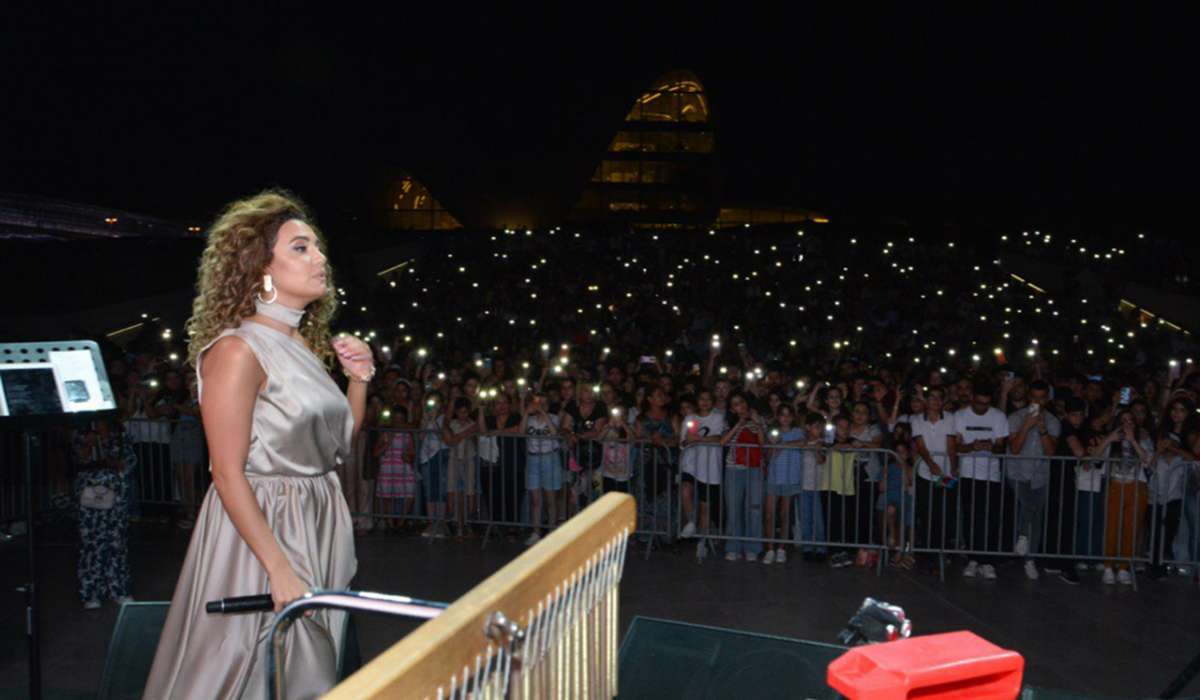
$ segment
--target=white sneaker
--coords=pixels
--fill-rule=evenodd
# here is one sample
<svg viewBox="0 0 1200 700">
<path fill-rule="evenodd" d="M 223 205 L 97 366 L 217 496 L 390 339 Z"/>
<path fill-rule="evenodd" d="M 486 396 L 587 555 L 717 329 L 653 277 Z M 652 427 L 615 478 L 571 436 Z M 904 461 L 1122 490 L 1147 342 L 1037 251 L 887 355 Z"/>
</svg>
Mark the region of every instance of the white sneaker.
<svg viewBox="0 0 1200 700">
<path fill-rule="evenodd" d="M 1102 582 L 1105 584 L 1111 585 L 1115 583 L 1115 576 L 1113 570 L 1109 567 L 1105 567 L 1103 571 Z"/>
<path fill-rule="evenodd" d="M 101 605 L 100 601 L 96 600 L 89 600 L 82 605 L 85 610 L 93 610 L 100 609 Z"/>
<path fill-rule="evenodd" d="M 1027 577 L 1031 580 L 1037 580 L 1039 577 L 1039 572 L 1035 563 L 1031 560 L 1027 560 L 1024 565 L 1024 570 Z"/>
<path fill-rule="evenodd" d="M 696 558 L 699 560 L 703 559 L 707 557 L 708 553 L 707 541 L 705 539 L 701 539 L 697 544 L 696 551 Z"/>
<path fill-rule="evenodd" d="M 744 555 L 745 560 L 748 562 L 757 562 L 758 558 L 756 553 L 746 552 Z"/>
<path fill-rule="evenodd" d="M 1082 562 L 1078 562 L 1075 566 L 1076 570 L 1081 572 L 1086 571 L 1089 567 L 1088 563 Z"/>
<path fill-rule="evenodd" d="M 787 559 L 786 550 L 781 547 L 776 550 L 775 555 L 775 563 L 780 564 L 786 563 Z"/>
<path fill-rule="evenodd" d="M 1126 569 L 1122 569 L 1117 572 L 1117 580 L 1120 585 L 1132 585 L 1133 581 L 1133 577 L 1129 570 Z"/>
<path fill-rule="evenodd" d="M 540 534 L 535 531 L 526 539 L 525 544 L 527 546 L 532 546 L 538 543 L 541 538 Z"/>
<path fill-rule="evenodd" d="M 683 526 L 680 532 L 679 537 L 683 539 L 690 538 L 694 536 L 696 531 L 696 528 L 693 522 L 689 522 Z"/>
<path fill-rule="evenodd" d="M 968 562 L 968 563 L 963 572 L 963 576 L 973 578 L 977 575 L 979 568 L 978 562 L 972 560 Z"/>
<path fill-rule="evenodd" d="M 1024 556 L 1028 553 L 1029 545 L 1028 538 L 1024 535 L 1020 535 L 1017 540 L 1014 549 L 1015 553 L 1020 556 Z"/>
<path fill-rule="evenodd" d="M 761 562 L 765 565 L 770 565 L 774 563 L 775 559 L 775 551 L 768 549 Z"/>
<path fill-rule="evenodd" d="M 739 560 L 740 558 L 738 554 L 734 552 L 727 552 L 725 555 L 725 559 L 728 561 L 735 562 Z"/>
<path fill-rule="evenodd" d="M 987 580 L 995 580 L 997 577 L 995 567 L 989 564 L 980 565 L 980 575 Z"/>
</svg>

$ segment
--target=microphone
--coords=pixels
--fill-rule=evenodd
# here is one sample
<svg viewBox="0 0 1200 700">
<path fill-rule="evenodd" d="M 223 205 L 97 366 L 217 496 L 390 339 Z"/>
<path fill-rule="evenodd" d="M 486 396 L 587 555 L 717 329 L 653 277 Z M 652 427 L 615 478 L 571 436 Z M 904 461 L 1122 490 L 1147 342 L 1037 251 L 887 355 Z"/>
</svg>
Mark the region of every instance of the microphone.
<svg viewBox="0 0 1200 700">
<path fill-rule="evenodd" d="M 270 594 L 257 595 L 227 598 L 206 602 L 206 612 L 211 614 L 216 613 L 223 613 L 268 612 L 274 610 L 274 603 Z"/>
</svg>

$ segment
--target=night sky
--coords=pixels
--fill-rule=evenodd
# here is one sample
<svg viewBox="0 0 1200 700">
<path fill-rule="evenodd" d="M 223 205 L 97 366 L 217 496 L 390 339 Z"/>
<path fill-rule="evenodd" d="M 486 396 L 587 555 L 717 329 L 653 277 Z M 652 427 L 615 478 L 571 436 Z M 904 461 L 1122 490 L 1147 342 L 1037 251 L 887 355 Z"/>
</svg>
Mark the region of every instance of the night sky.
<svg viewBox="0 0 1200 700">
<path fill-rule="evenodd" d="M 93 9 L 60 16 L 10 16 L 4 24 L 1 191 L 26 192 L 182 219 L 207 221 L 222 203 L 267 185 L 284 184 L 308 199 L 326 220 L 354 216 L 368 206 L 370 190 L 402 167 L 426 182 L 449 209 L 467 211 L 489 200 L 573 201 L 635 98 L 657 75 L 675 67 L 694 69 L 710 93 L 723 186 L 730 197 L 816 209 L 851 218 L 894 217 L 930 227 L 1143 230 L 1188 237 L 1197 184 L 1196 51 L 1187 41 L 1195 18 L 1145 11 L 1117 14 L 946 14 L 925 9 L 883 14 L 740 16 L 713 14 L 702 25 L 685 9 L 652 18 L 632 7 L 606 5 L 589 16 L 577 8 L 523 18 L 459 8 L 443 17 L 406 12 L 328 16 L 238 9 L 148 13 Z"/>
</svg>

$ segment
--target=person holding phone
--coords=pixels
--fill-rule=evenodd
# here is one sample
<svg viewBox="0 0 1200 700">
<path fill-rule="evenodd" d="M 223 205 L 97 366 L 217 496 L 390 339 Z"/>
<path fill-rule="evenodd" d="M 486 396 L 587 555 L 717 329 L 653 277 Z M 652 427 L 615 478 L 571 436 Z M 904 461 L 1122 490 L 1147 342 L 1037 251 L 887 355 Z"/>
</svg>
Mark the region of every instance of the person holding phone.
<svg viewBox="0 0 1200 700">
<path fill-rule="evenodd" d="M 1171 548 L 1178 533 L 1182 513 L 1187 469 L 1196 458 L 1190 447 L 1195 441 L 1197 431 L 1195 407 L 1187 400 L 1175 399 L 1168 405 L 1167 418 L 1160 428 L 1157 440 L 1153 470 L 1149 483 L 1151 510 L 1151 520 L 1155 537 L 1151 545 L 1152 566 L 1150 570 L 1151 577 L 1157 580 L 1167 577 L 1167 567 L 1161 562 L 1172 557 Z"/>
<path fill-rule="evenodd" d="M 196 366 L 201 417 L 211 457 L 212 487 L 203 501 L 144 691 L 147 698 L 262 698 L 266 692 L 261 664 L 273 614 L 208 615 L 206 601 L 270 592 L 276 611 L 314 588 L 346 589 L 357 568 L 352 519 L 335 469 L 352 456 L 352 442 L 363 426 L 368 382 L 376 372 L 372 352 L 365 342 L 351 336 L 330 337 L 329 321 L 338 303 L 323 238 L 305 207 L 287 192 L 269 191 L 229 205 L 210 229 L 200 263 L 197 295 L 188 324 L 190 361 Z M 283 666 L 288 685 L 315 697 L 334 686 L 347 614 L 323 609 L 297 621 L 288 631 Z M 344 393 L 328 372 L 336 360 L 350 383 Z"/>
<path fill-rule="evenodd" d="M 736 561 L 744 556 L 746 561 L 756 561 L 763 548 L 762 543 L 755 540 L 761 537 L 763 522 L 763 491 L 762 446 L 766 433 L 765 424 L 751 407 L 747 395 L 737 389 L 729 397 L 729 412 L 725 419 L 732 422 L 732 428 L 722 437 L 721 444 L 727 448 L 722 494 L 724 498 L 726 532 L 732 537 L 745 536 L 757 538 L 753 540 L 729 539 L 726 543 L 726 560 Z"/>
<path fill-rule="evenodd" d="M 680 493 L 683 524 L 680 534 L 681 538 L 693 537 L 697 532 L 708 534 L 711 520 L 719 521 L 722 472 L 720 441 L 727 428 L 724 414 L 714 410 L 714 396 L 710 390 L 704 389 L 697 396 L 696 413 L 684 415 L 679 432 L 681 452 L 680 459 L 681 474 Z M 708 555 L 707 543 L 703 539 L 697 543 L 696 557 L 701 560 Z"/>
<path fill-rule="evenodd" d="M 533 529 L 525 544 L 530 547 L 541 540 L 541 518 L 543 501 L 547 512 L 547 531 L 557 524 L 557 493 L 562 486 L 562 467 L 559 455 L 560 443 L 559 433 L 560 419 L 558 415 L 550 412 L 550 404 L 546 393 L 538 388 L 523 406 L 521 432 L 526 435 L 526 487 L 530 494 L 530 516 Z"/>
<path fill-rule="evenodd" d="M 1012 489 L 1015 502 L 1017 539 L 1014 548 L 1015 554 L 1025 558 L 1024 569 L 1026 576 L 1032 580 L 1038 579 L 1040 574 L 1032 555 L 1041 551 L 1046 500 L 1050 477 L 1050 461 L 1046 458 L 1055 454 L 1061 431 L 1061 422 L 1046 409 L 1049 401 L 1049 385 L 1042 380 L 1036 380 L 1029 385 L 1029 405 L 1009 416 L 1010 456 L 1006 463 L 1006 477 Z"/>
<path fill-rule="evenodd" d="M 1117 428 L 1109 433 L 1093 452 L 1094 456 L 1107 456 L 1109 472 L 1104 554 L 1107 559 L 1102 579 L 1105 584 L 1133 585 L 1133 577 L 1128 565 L 1128 559 L 1132 557 L 1137 543 L 1137 532 L 1144 520 L 1148 496 L 1147 485 L 1148 480 L 1147 467 L 1153 459 L 1154 446 L 1149 432 L 1137 426 L 1132 410 L 1124 410 L 1117 415 Z"/>
</svg>

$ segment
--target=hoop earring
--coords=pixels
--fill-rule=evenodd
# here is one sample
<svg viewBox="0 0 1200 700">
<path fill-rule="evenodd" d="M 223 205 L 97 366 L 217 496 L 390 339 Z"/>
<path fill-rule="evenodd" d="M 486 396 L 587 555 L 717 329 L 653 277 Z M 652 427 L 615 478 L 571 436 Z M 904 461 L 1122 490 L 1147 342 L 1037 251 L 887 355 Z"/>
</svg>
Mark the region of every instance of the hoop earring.
<svg viewBox="0 0 1200 700">
<path fill-rule="evenodd" d="M 258 300 L 263 303 L 268 304 L 274 303 L 278 294 L 276 289 L 274 288 L 272 279 L 270 274 L 264 275 L 263 290 L 271 294 L 270 299 L 263 299 L 261 290 L 257 295 Z"/>
</svg>

